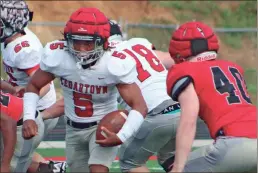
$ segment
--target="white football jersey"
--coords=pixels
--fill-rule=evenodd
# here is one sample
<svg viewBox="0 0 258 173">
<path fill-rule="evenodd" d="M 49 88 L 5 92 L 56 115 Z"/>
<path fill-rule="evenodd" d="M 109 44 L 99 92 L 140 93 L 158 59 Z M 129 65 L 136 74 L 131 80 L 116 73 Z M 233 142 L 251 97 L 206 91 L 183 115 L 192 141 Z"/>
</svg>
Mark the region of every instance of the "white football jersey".
<svg viewBox="0 0 258 173">
<path fill-rule="evenodd" d="M 107 52 L 99 59 L 95 65 L 85 69 L 79 69 L 76 64 L 76 59 L 67 50 L 66 41 L 58 41 L 58 40 L 49 43 L 45 46 L 42 59 L 40 66 L 42 70 L 53 74 L 60 79 L 61 89 L 62 87 L 65 106 L 65 115 L 74 122 L 90 122 L 99 121 L 102 117 L 110 112 L 117 110 L 117 103 L 118 91 L 115 84 L 121 83 L 130 84 L 134 82 L 137 74 L 135 72 L 136 66 L 135 62 L 124 60 L 111 56 L 111 52 Z M 117 73 L 118 70 L 121 73 Z"/>
<path fill-rule="evenodd" d="M 113 52 L 118 52 L 114 54 L 118 54 L 116 55 L 121 57 L 119 58 L 129 59 L 126 61 L 131 61 L 137 63 L 137 70 L 136 68 L 137 77 L 136 82 L 140 89 L 147 105 L 149 112 L 164 101 L 171 98 L 167 95 L 166 85 L 166 81 L 167 71 L 152 49 L 153 45 L 146 39 L 142 38 L 133 38 L 126 41 L 124 41 L 117 45 Z M 118 102 L 127 109 L 131 108 L 119 97 Z"/>
<path fill-rule="evenodd" d="M 17 38 L 5 46 L 3 42 L 1 45 L 1 52 L 3 60 L 4 69 L 8 76 L 8 81 L 14 86 L 26 86 L 30 78 L 24 70 L 33 68 L 37 68 L 39 64 L 41 59 L 41 55 L 43 47 L 40 41 L 34 33 L 27 28 L 24 29 L 26 35 Z M 54 85 L 52 82 L 49 92 L 43 97 L 39 100 L 37 109 L 41 110 L 46 109 L 56 102 L 56 95 Z"/>
</svg>

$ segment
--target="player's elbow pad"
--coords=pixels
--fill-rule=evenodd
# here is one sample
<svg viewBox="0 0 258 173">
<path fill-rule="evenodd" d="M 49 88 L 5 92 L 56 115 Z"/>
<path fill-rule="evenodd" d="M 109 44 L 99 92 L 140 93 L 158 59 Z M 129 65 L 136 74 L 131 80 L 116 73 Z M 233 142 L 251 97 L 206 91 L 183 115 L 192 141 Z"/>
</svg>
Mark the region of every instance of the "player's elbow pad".
<svg viewBox="0 0 258 173">
<path fill-rule="evenodd" d="M 24 113 L 23 117 L 23 121 L 28 120 L 35 120 L 35 115 L 37 104 L 39 99 L 39 95 L 36 94 L 32 92 L 27 92 L 26 94 L 25 92 L 23 99 L 24 102 L 23 107 Z"/>
<path fill-rule="evenodd" d="M 122 128 L 117 134 L 117 135 L 122 142 L 124 142 L 133 135 L 133 134 L 137 132 L 141 126 L 144 120 L 144 119 L 143 115 L 139 112 L 135 110 L 131 110 L 129 113 L 128 117 L 125 123 Z"/>
</svg>

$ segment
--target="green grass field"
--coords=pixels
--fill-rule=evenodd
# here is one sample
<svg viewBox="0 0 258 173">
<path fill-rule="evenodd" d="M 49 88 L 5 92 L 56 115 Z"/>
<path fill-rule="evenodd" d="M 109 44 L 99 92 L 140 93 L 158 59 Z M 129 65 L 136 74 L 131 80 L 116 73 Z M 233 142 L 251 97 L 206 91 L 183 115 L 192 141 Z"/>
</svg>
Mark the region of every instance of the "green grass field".
<svg viewBox="0 0 258 173">
<path fill-rule="evenodd" d="M 51 149 L 53 148 L 48 149 L 50 148 L 46 149 L 37 149 L 37 152 L 41 154 L 41 155 L 47 159 L 56 160 L 65 160 L 65 153 L 64 149 L 55 148 Z M 149 161 L 147 162 L 147 166 L 151 171 L 152 172 L 164 172 L 163 170 L 158 164 L 155 157 L 151 157 Z M 119 166 L 118 160 L 117 159 L 113 162 L 110 173 L 111 172 L 121 172 Z"/>
<path fill-rule="evenodd" d="M 37 152 L 43 156 L 44 158 L 54 160 L 61 161 L 65 160 L 65 153 L 64 149 L 58 148 L 45 148 L 43 149 L 37 149 Z M 160 167 L 157 161 L 156 156 L 152 156 L 151 158 L 150 156 L 148 163 L 147 161 L 147 166 L 150 170 L 152 172 L 165 172 L 162 167 Z M 121 172 L 119 166 L 118 160 L 117 159 L 113 162 L 110 173 L 111 172 Z M 194 147 L 192 149 L 194 150 L 198 148 Z"/>
</svg>

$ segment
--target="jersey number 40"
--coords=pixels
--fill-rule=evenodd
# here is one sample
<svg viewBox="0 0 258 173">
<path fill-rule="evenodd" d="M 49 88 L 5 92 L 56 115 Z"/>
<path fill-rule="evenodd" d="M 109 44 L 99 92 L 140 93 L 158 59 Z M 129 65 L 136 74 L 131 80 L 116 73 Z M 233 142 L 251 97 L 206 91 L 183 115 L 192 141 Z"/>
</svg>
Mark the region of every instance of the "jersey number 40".
<svg viewBox="0 0 258 173">
<path fill-rule="evenodd" d="M 213 76 L 214 84 L 217 91 L 221 94 L 228 93 L 227 100 L 228 104 L 235 104 L 243 102 L 241 101 L 246 101 L 247 103 L 251 103 L 250 97 L 248 96 L 247 91 L 246 84 L 242 76 L 239 71 L 235 68 L 233 67 L 229 67 L 229 71 L 231 75 L 232 75 L 234 80 L 232 81 L 230 81 L 228 77 L 226 75 L 221 68 L 217 67 L 212 67 L 211 69 Z M 239 97 L 236 93 L 237 90 L 240 94 Z"/>
</svg>

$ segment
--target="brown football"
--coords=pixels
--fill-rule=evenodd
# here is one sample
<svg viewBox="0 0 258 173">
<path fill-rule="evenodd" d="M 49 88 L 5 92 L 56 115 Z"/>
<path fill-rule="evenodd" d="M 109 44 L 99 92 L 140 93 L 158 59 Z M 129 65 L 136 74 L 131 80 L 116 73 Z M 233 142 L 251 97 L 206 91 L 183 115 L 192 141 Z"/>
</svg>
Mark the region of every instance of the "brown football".
<svg viewBox="0 0 258 173">
<path fill-rule="evenodd" d="M 104 134 L 101 129 L 102 126 L 106 128 L 110 131 L 116 133 L 118 133 L 124 124 L 128 115 L 128 111 L 126 110 L 118 110 L 109 113 L 102 118 L 99 123 L 97 129 L 96 134 L 96 138 L 97 140 L 101 140 L 105 139 L 105 136 L 102 136 L 106 134 Z"/>
</svg>

